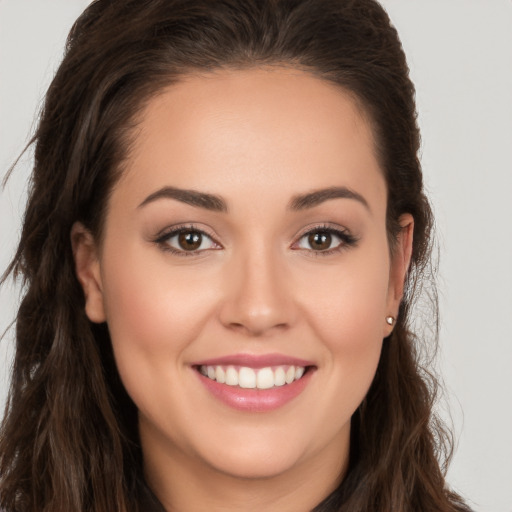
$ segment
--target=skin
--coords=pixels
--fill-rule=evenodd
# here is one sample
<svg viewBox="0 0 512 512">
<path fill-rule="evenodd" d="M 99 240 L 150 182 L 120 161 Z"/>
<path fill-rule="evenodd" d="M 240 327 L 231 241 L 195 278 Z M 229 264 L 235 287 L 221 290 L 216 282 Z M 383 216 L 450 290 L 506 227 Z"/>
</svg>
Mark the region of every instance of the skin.
<svg viewBox="0 0 512 512">
<path fill-rule="evenodd" d="M 139 424 L 147 481 L 168 510 L 193 511 L 208 510 L 309 511 L 338 485 L 347 468 L 351 417 L 365 396 L 375 374 L 384 338 L 393 330 L 384 319 L 398 311 L 411 252 L 413 219 L 406 214 L 400 220 L 403 229 L 391 256 L 385 224 L 387 187 L 375 155 L 371 128 L 350 95 L 339 88 L 301 71 L 276 68 L 226 71 L 188 77 L 151 99 L 144 110 L 126 167 L 111 195 L 101 247 L 81 224 L 74 225 L 72 236 L 77 272 L 86 297 L 86 313 L 92 322 L 108 322 L 118 369 L 126 389 L 139 409 Z M 242 412 L 223 404 L 205 389 L 191 365 L 198 361 L 238 353 L 257 354 L 278 353 L 313 361 L 316 368 L 303 392 L 284 406 L 269 412 Z M 154 192 L 168 186 L 214 194 L 225 200 L 227 211 L 212 211 L 171 198 L 159 198 L 140 206 Z M 208 233 L 200 250 L 186 255 L 169 252 L 169 244 L 179 249 L 176 238 L 155 242 L 164 229 L 182 224 Z M 331 198 L 306 209 L 292 210 L 289 205 L 295 196 L 330 187 L 345 187 L 365 199 Z M 304 233 L 326 226 L 348 233 L 357 241 L 351 245 L 335 237 L 328 251 L 313 249 Z"/>
</svg>

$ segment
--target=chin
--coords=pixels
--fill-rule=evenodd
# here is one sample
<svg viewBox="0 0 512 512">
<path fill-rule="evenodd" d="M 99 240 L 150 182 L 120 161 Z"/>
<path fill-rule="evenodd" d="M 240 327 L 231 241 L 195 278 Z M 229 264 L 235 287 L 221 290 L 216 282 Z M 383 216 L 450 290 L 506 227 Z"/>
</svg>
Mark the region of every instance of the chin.
<svg viewBox="0 0 512 512">
<path fill-rule="evenodd" d="M 217 460 L 210 463 L 212 469 L 216 471 L 237 479 L 248 479 L 252 480 L 263 479 L 271 479 L 293 470 L 293 468 L 300 464 L 300 458 L 296 455 L 282 453 L 276 454 L 275 450 L 261 449 L 260 445 L 256 455 L 249 453 L 235 453 L 225 454 L 223 460 L 219 461 Z"/>
<path fill-rule="evenodd" d="M 212 469 L 235 478 L 252 479 L 265 479 L 274 477 L 290 472 L 310 459 L 312 455 L 322 448 L 318 445 L 318 441 L 306 431 L 300 432 L 299 424 L 295 426 L 295 431 L 290 432 L 294 427 L 284 421 L 280 424 L 252 426 L 254 428 L 230 429 L 224 436 L 220 434 L 216 435 L 214 444 L 198 446 L 196 455 L 202 458 Z"/>
</svg>

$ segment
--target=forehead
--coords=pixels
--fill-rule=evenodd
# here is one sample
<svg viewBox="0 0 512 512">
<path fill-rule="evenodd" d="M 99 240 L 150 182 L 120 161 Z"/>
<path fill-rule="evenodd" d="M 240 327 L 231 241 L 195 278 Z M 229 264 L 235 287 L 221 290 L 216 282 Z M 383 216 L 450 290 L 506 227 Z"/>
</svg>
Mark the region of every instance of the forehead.
<svg viewBox="0 0 512 512">
<path fill-rule="evenodd" d="M 142 196 L 165 184 L 185 188 L 194 188 L 223 195 L 238 194 L 237 186 L 243 185 L 266 194 L 284 190 L 290 193 L 311 189 L 340 185 L 364 189 L 369 193 L 382 194 L 384 183 L 375 154 L 373 136 L 369 125 L 356 102 L 350 94 L 339 87 L 303 71 L 284 68 L 259 68 L 246 70 L 225 70 L 185 77 L 149 100 L 143 112 L 120 185 L 131 188 L 134 194 Z"/>
</svg>

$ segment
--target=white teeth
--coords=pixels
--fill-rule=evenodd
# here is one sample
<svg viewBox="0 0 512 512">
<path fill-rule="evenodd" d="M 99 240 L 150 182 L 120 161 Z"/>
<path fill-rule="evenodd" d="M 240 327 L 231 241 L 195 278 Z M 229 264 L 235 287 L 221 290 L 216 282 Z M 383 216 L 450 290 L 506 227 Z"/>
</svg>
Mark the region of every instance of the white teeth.
<svg viewBox="0 0 512 512">
<path fill-rule="evenodd" d="M 239 381 L 239 375 L 235 368 L 231 367 L 228 367 L 226 371 L 225 382 L 225 384 L 233 386 L 237 386 Z"/>
<path fill-rule="evenodd" d="M 243 367 L 239 369 L 238 378 L 238 385 L 243 388 L 256 388 L 256 372 L 251 368 Z"/>
<path fill-rule="evenodd" d="M 298 366 L 284 366 L 268 367 L 257 369 L 246 367 L 239 367 L 238 369 L 232 366 L 203 366 L 198 367 L 201 374 L 213 380 L 231 386 L 237 386 L 248 389 L 268 389 L 285 385 L 300 379 L 305 374 L 305 368 Z"/>
<path fill-rule="evenodd" d="M 215 372 L 215 380 L 220 383 L 225 383 L 226 379 L 226 374 L 224 370 L 221 366 L 217 366 Z"/>
<path fill-rule="evenodd" d="M 274 387 L 274 373 L 271 368 L 263 368 L 258 371 L 257 378 L 257 389 L 268 389 Z"/>
<path fill-rule="evenodd" d="M 279 367 L 275 370 L 274 375 L 274 385 L 277 386 L 281 386 L 285 384 L 286 382 L 286 375 L 284 369 L 281 367 Z"/>
</svg>

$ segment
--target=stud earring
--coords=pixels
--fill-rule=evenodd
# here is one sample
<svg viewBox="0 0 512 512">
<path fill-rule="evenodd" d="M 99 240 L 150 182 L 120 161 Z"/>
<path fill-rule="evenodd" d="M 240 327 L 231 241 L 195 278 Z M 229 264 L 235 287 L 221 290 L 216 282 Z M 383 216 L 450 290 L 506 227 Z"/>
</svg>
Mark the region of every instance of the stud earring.
<svg viewBox="0 0 512 512">
<path fill-rule="evenodd" d="M 391 326 L 394 324 L 395 320 L 396 319 L 392 316 L 387 316 L 386 319 L 387 324 Z"/>
</svg>

